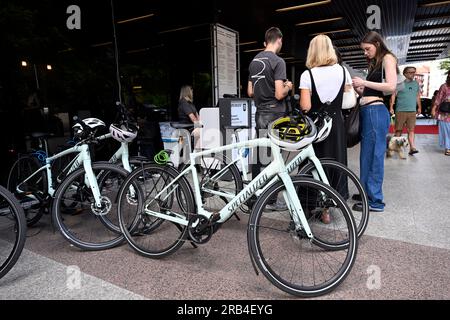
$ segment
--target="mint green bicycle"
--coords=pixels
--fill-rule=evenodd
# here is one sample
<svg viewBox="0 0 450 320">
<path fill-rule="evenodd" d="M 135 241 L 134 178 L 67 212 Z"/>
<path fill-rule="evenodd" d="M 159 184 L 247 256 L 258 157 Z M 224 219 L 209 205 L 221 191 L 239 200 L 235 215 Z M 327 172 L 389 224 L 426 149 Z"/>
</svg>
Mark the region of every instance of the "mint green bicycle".
<svg viewBox="0 0 450 320">
<path fill-rule="evenodd" d="M 206 244 L 219 229 L 221 225 L 235 213 L 238 208 L 260 190 L 267 186 L 257 200 L 250 215 L 247 232 L 249 252 L 256 271 L 260 271 L 270 282 L 283 291 L 298 296 L 308 297 L 326 294 L 337 287 L 351 271 L 357 253 L 357 236 L 356 225 L 345 200 L 332 188 L 320 181 L 301 176 L 291 177 L 280 153 L 280 148 L 273 140 L 265 138 L 243 142 L 199 152 L 195 152 L 190 155 L 190 165 L 180 173 L 172 167 L 154 164 L 148 164 L 132 172 L 124 182 L 119 192 L 118 217 L 121 230 L 130 246 L 141 255 L 152 258 L 162 258 L 172 254 L 181 248 L 184 243 Z M 195 162 L 199 159 L 237 148 L 253 148 L 264 147 L 272 149 L 273 161 L 255 178 L 236 194 L 223 189 L 213 190 L 216 196 L 228 199 L 224 207 L 217 211 L 206 210 L 203 204 L 205 194 L 201 189 Z M 276 198 L 282 198 L 287 206 L 286 210 L 277 212 L 269 212 L 265 210 L 267 205 Z M 133 185 L 138 195 L 137 205 L 130 205 L 127 200 L 128 189 Z M 318 218 L 325 209 L 332 215 L 333 223 L 325 226 Z M 192 188 L 188 180 L 188 176 L 192 183 Z M 152 227 L 158 222 L 158 227 Z"/>
</svg>

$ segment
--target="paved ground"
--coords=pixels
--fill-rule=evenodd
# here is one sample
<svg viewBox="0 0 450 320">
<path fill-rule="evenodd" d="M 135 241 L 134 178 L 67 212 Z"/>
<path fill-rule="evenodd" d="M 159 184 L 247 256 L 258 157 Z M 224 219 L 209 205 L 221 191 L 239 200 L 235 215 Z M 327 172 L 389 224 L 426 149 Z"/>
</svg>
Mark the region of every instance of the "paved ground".
<svg viewBox="0 0 450 320">
<path fill-rule="evenodd" d="M 249 259 L 246 241 L 246 216 L 241 214 L 241 222 L 233 219 L 218 232 L 209 243 L 196 249 L 187 244 L 175 254 L 163 260 L 150 260 L 137 255 L 126 245 L 111 250 L 99 252 L 83 252 L 69 245 L 59 233 L 53 233 L 47 215 L 38 228 L 30 229 L 25 250 L 17 264 L 7 276 L 0 280 L 0 299 L 224 299 L 294 299 L 275 288 L 262 276 L 256 276 Z M 347 279 L 332 293 L 319 299 L 450 299 L 450 218 L 448 206 L 450 171 L 450 161 L 437 146 L 437 136 L 420 135 L 418 139 L 419 154 L 404 160 L 394 158 L 386 160 L 385 190 L 386 209 L 385 213 L 372 213 L 367 231 L 359 243 L 359 249 L 356 263 Z M 352 169 L 358 171 L 359 148 L 349 149 L 349 157 Z"/>
</svg>

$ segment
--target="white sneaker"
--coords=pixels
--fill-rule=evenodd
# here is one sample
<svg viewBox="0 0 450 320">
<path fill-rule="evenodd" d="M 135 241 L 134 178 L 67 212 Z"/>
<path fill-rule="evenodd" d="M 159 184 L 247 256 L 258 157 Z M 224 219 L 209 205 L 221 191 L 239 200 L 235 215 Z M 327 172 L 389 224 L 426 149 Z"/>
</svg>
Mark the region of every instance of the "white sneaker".
<svg viewBox="0 0 450 320">
<path fill-rule="evenodd" d="M 285 211 L 288 209 L 287 206 L 285 202 L 281 200 L 277 200 L 276 203 L 271 204 L 267 204 L 264 209 L 263 211 Z"/>
</svg>

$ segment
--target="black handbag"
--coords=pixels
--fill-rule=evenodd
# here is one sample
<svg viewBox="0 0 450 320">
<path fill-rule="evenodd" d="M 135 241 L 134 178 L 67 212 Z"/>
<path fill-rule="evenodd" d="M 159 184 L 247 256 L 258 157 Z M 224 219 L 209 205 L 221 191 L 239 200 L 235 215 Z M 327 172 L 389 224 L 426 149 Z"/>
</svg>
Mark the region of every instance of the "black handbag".
<svg viewBox="0 0 450 320">
<path fill-rule="evenodd" d="M 439 106 L 439 110 L 437 110 L 441 113 L 450 113 L 450 102 L 446 101 L 444 102 L 442 102 Z"/>
<path fill-rule="evenodd" d="M 345 126 L 347 141 L 347 148 L 351 148 L 355 146 L 361 141 L 360 130 L 360 107 L 359 102 L 354 108 L 350 109 L 350 113 L 348 115 L 345 120 Z"/>
</svg>

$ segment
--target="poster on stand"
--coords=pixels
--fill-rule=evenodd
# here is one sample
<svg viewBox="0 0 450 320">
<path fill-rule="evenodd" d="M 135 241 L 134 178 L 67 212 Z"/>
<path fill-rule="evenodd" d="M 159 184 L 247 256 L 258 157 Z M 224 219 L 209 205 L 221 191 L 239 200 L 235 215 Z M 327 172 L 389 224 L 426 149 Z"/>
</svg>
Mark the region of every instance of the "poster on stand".
<svg viewBox="0 0 450 320">
<path fill-rule="evenodd" d="M 238 48 L 239 40 L 239 33 L 226 27 L 216 24 L 212 26 L 213 67 L 213 90 L 214 104 L 217 104 L 219 98 L 223 98 L 226 95 L 240 96 L 239 63 L 239 52 Z"/>
</svg>

